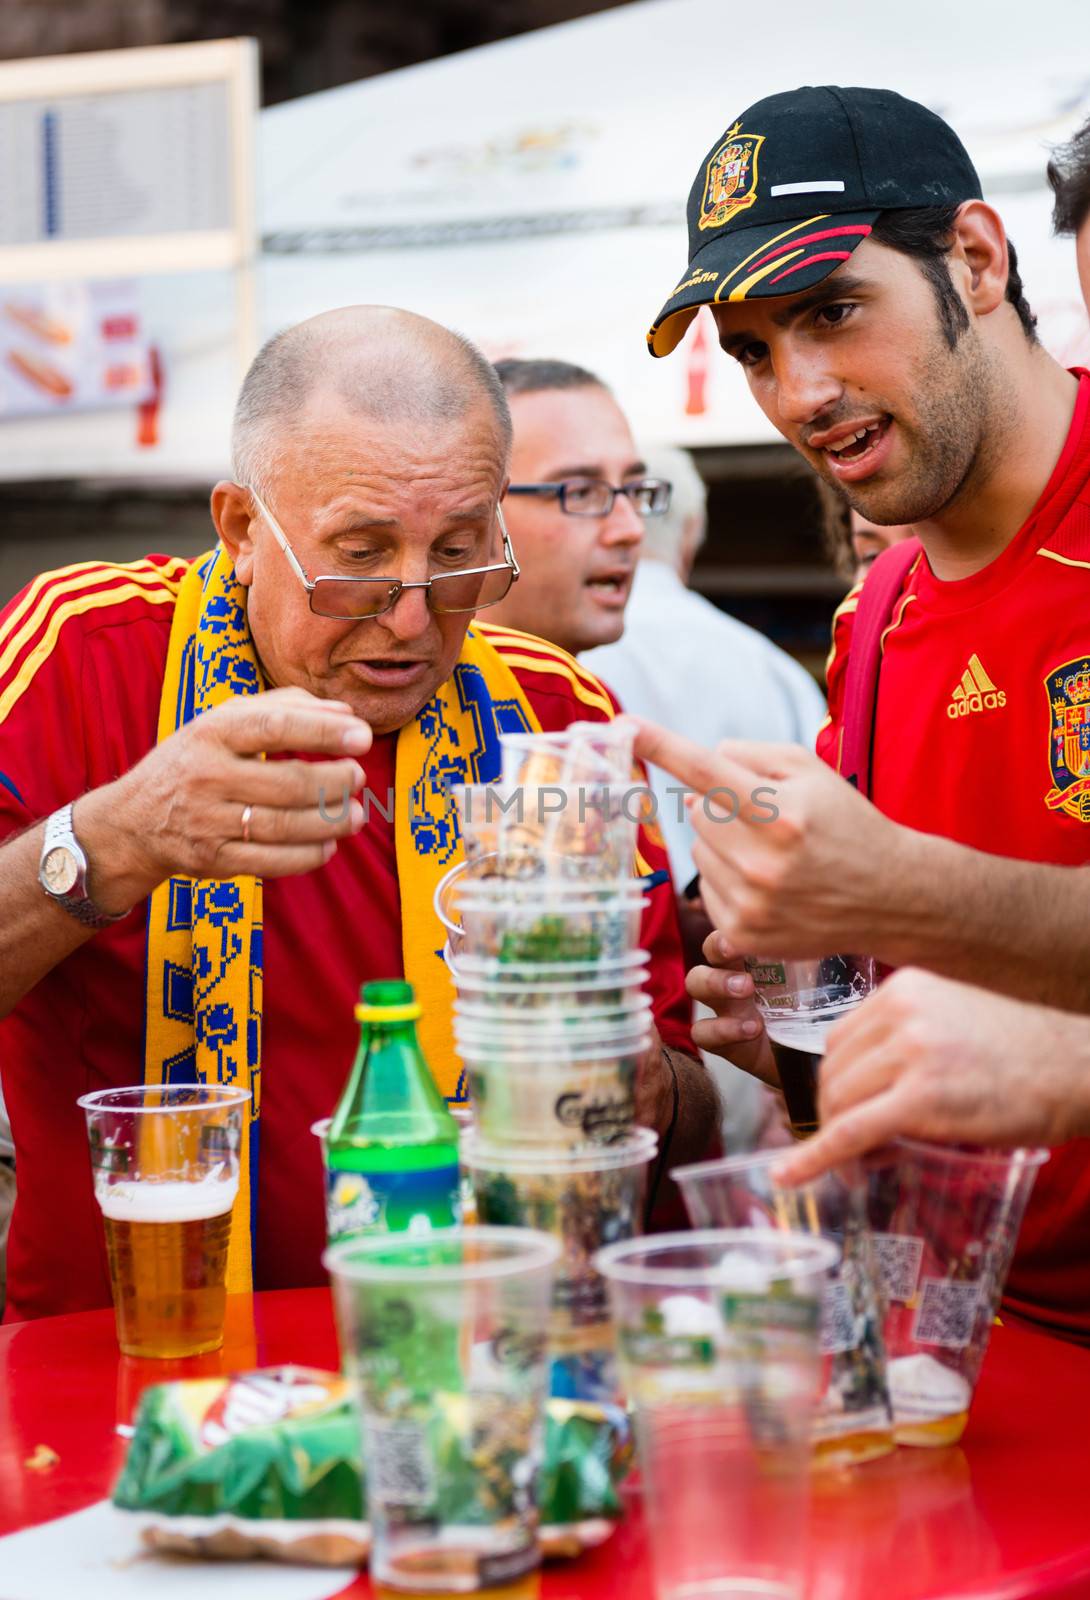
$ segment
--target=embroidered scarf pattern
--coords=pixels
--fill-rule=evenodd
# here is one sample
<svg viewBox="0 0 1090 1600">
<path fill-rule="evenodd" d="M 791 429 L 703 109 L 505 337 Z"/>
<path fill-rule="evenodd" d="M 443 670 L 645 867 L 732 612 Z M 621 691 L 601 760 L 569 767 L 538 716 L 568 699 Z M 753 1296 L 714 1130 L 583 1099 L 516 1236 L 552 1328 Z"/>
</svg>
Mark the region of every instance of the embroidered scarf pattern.
<svg viewBox="0 0 1090 1600">
<path fill-rule="evenodd" d="M 205 880 L 171 877 L 154 891 L 149 912 L 146 975 L 145 1079 L 146 1083 L 219 1082 L 249 1088 L 251 1098 L 241 1150 L 240 1185 L 233 1217 L 227 1274 L 228 1293 L 252 1288 L 252 1232 L 256 1203 L 261 1094 L 262 996 L 262 888 L 261 879 Z M 492 782 L 500 776 L 500 734 L 541 728 L 514 673 L 484 636 L 471 626 L 451 677 L 399 734 L 396 754 L 395 827 L 404 971 L 422 1004 L 421 1042 L 444 1095 L 465 1099 L 464 1081 L 451 1045 L 453 986 L 442 956 L 441 928 L 431 909 L 438 880 L 462 855 L 456 812 L 447 792 L 452 784 Z M 160 743 L 193 719 L 237 696 L 258 694 L 266 687 L 246 618 L 246 594 L 224 549 L 219 547 L 194 563 L 180 589 L 171 629 L 157 734 Z"/>
</svg>

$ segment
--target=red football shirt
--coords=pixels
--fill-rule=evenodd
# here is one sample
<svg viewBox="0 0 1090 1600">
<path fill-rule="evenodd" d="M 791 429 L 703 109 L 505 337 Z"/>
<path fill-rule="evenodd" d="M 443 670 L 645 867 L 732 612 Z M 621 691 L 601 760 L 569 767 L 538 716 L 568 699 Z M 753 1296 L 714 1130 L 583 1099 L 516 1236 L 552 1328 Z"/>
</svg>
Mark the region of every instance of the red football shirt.
<svg viewBox="0 0 1090 1600">
<path fill-rule="evenodd" d="M 1090 861 L 1090 374 L 1082 373 L 1071 427 L 1059 461 L 1037 504 L 1009 546 L 986 569 L 959 581 L 938 581 L 922 553 L 910 571 L 884 640 L 876 713 L 872 789 L 877 807 L 900 823 L 1005 857 L 1081 867 Z M 1004 1302 L 1049 1330 L 1090 1341 L 1090 1140 L 1077 1140 L 1056 1151 L 1037 1177 Z M 853 593 L 837 613 L 829 675 L 830 721 L 818 736 L 818 753 L 838 766 L 845 673 L 856 600 Z"/>
<path fill-rule="evenodd" d="M 318 871 L 264 884 L 264 1022 L 260 1148 L 254 1276 L 258 1289 L 324 1283 L 320 1261 L 326 1233 L 320 1151 L 309 1125 L 333 1111 L 358 1042 L 353 1007 L 362 981 L 402 975 L 401 919 L 392 817 L 382 815 L 394 778 L 396 735 L 378 739 L 363 761 L 368 788 L 378 799 L 367 826 Z M 79 1095 L 94 1089 L 140 1082 L 143 1074 L 146 908 L 142 906 L 119 924 L 101 931 L 45 977 L 0 1024 L 0 1071 L 17 1150 L 18 1193 L 8 1246 L 8 1321 L 110 1304 L 102 1225 L 94 1199 Z M 0 840 L 132 767 L 153 746 L 174 598 L 189 563 L 154 555 L 123 567 L 94 562 L 40 577 L 0 614 Z M 649 893 L 641 940 L 652 952 L 650 985 L 657 1024 L 666 1043 L 694 1055 L 673 891 L 668 881 Z M 600 699 L 598 682 L 556 647 L 523 638 L 512 666 L 544 730 L 561 729 L 577 718 L 604 720 L 603 710 L 580 699 L 580 688 Z M 653 870 L 667 868 L 664 849 L 645 834 L 640 847 Z"/>
</svg>

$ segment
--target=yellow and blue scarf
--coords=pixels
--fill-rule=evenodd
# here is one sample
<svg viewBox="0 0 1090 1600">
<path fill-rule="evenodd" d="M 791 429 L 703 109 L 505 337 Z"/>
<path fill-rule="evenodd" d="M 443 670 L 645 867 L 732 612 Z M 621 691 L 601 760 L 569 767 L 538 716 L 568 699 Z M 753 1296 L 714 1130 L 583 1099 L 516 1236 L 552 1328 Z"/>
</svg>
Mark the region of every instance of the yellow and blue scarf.
<svg viewBox="0 0 1090 1600">
<path fill-rule="evenodd" d="M 233 1218 L 227 1280 L 230 1293 L 252 1287 L 252 1229 L 256 1209 L 262 1027 L 262 882 L 251 876 L 225 881 L 171 877 L 151 897 L 147 934 L 145 1083 L 221 1083 L 247 1088 L 252 1096 L 241 1151 L 239 1192 Z M 517 677 L 492 645 L 471 626 L 453 674 L 397 737 L 395 839 L 401 910 L 404 972 L 422 1005 L 421 1043 L 444 1095 L 464 1099 L 464 1082 L 451 1044 L 453 985 L 441 957 L 441 930 L 430 908 L 438 880 L 463 855 L 450 786 L 497 781 L 501 772 L 499 736 L 508 732 L 541 730 Z M 220 546 L 193 564 L 182 584 L 171 628 L 157 733 L 159 743 L 198 715 L 240 695 L 258 694 L 266 687 L 247 621 L 245 592 L 224 549 Z"/>
</svg>

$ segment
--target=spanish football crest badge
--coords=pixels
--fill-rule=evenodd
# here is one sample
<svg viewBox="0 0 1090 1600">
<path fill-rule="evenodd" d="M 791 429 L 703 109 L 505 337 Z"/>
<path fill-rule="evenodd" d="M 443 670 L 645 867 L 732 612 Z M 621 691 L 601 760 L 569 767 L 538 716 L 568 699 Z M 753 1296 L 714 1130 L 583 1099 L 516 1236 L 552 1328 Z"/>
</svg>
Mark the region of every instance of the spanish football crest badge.
<svg viewBox="0 0 1090 1600">
<path fill-rule="evenodd" d="M 1044 798 L 1049 810 L 1060 810 L 1080 821 L 1090 824 L 1090 657 L 1083 657 L 1054 668 L 1045 680 L 1051 711 L 1049 762 L 1054 786 Z"/>
<path fill-rule="evenodd" d="M 737 122 L 710 158 L 707 166 L 698 227 L 702 230 L 721 227 L 738 213 L 753 205 L 756 199 L 757 165 L 758 152 L 765 135 L 740 134 Z"/>
</svg>

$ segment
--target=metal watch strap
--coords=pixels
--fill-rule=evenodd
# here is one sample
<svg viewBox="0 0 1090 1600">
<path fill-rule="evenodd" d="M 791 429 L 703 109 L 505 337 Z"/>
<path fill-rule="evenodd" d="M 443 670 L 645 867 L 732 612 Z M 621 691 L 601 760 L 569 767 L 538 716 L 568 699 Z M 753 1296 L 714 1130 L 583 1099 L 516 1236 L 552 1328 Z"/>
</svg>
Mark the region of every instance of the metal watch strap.
<svg viewBox="0 0 1090 1600">
<path fill-rule="evenodd" d="M 84 926 L 97 929 L 118 922 L 128 915 L 127 911 L 111 914 L 102 910 L 87 893 L 62 895 L 52 893 L 43 883 L 43 891 L 55 902 Z M 73 845 L 86 864 L 86 856 L 75 835 L 73 825 L 73 802 L 49 815 L 46 822 L 42 853 L 43 862 L 50 850 L 60 845 L 70 849 Z"/>
</svg>

